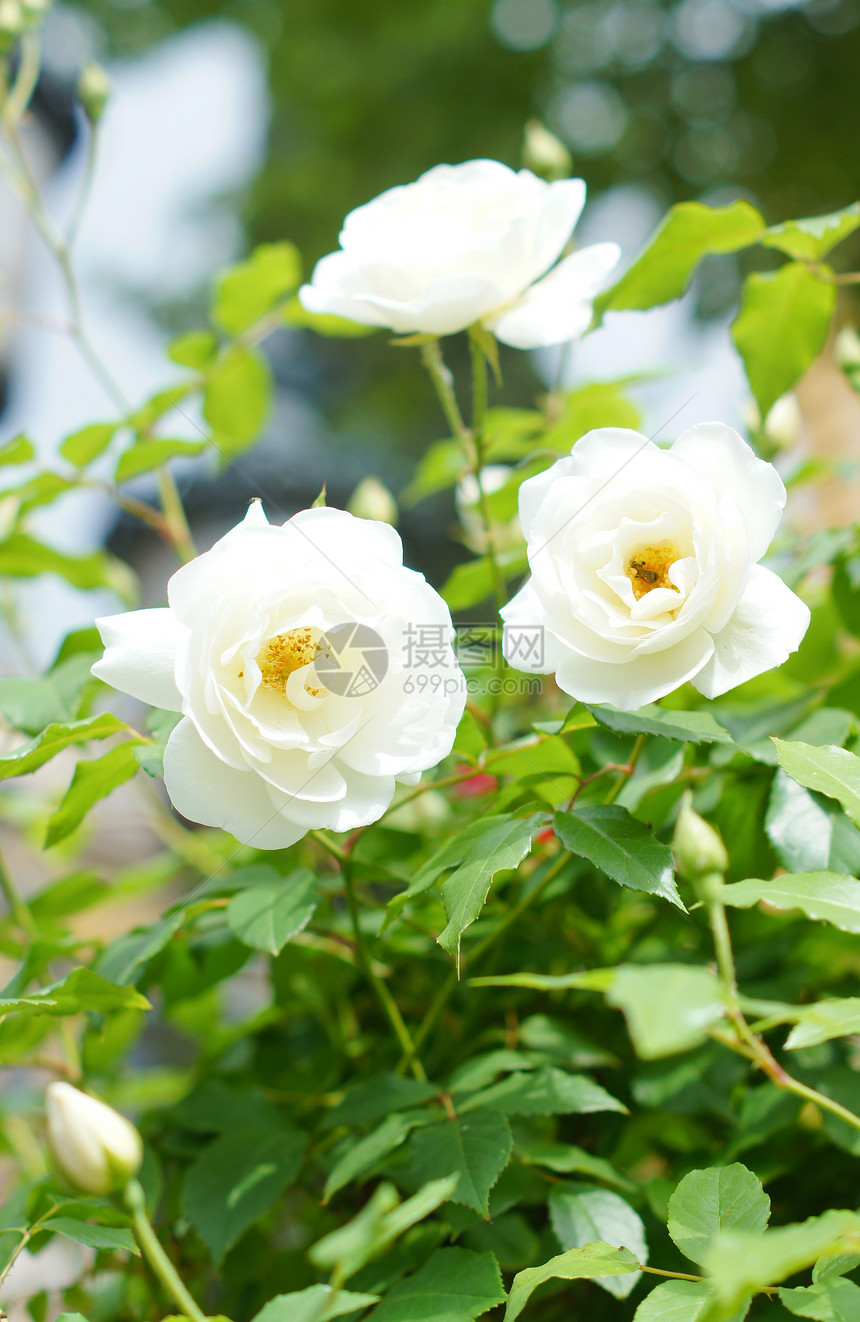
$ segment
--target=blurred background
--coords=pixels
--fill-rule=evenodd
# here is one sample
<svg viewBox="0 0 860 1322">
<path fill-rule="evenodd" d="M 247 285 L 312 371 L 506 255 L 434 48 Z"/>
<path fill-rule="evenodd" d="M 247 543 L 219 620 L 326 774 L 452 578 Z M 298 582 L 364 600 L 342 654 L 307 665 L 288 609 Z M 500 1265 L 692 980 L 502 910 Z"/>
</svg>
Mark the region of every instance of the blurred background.
<svg viewBox="0 0 860 1322">
<path fill-rule="evenodd" d="M 136 401 L 176 376 L 162 350 L 171 335 L 204 323 L 212 274 L 259 242 L 288 239 L 300 246 L 308 276 L 317 258 L 334 248 L 346 212 L 437 163 L 487 156 L 520 166 L 525 123 L 538 118 L 566 144 L 590 194 L 577 241 L 618 240 L 628 262 L 672 203 L 692 197 L 716 204 L 746 196 L 770 221 L 837 209 L 858 196 L 860 0 L 424 0 L 418 5 L 392 0 L 95 0 L 53 9 L 46 26 L 45 67 L 28 132 L 28 148 L 53 213 L 68 216 L 86 166 L 88 130 L 73 96 L 79 69 L 94 57 L 108 68 L 115 88 L 101 125 L 95 179 L 77 250 L 86 324 L 129 400 Z M 285 517 L 314 498 L 326 480 L 331 502 L 344 504 L 362 475 L 378 473 L 396 493 L 407 483 L 418 455 L 445 431 L 414 351 L 391 351 L 385 333 L 347 341 L 283 329 L 266 342 L 278 389 L 263 443 L 222 474 L 204 457 L 178 473 L 202 547 L 236 520 L 250 494 L 265 494 L 272 517 Z M 707 417 L 743 424 L 748 391 L 725 329 L 736 305 L 744 254 L 706 260 L 687 298 L 650 314 L 618 313 L 573 352 L 565 371 L 571 384 L 643 373 L 632 389 L 649 432 L 671 435 Z M 114 407 L 63 334 L 64 296 L 50 259 L 12 196 L 0 194 L 0 256 L 4 318 L 2 439 L 25 429 L 45 455 L 79 425 L 114 415 Z M 105 540 L 146 572 L 147 595 L 157 602 L 172 566 L 147 534 L 94 497 L 85 506 L 77 496 L 50 509 L 51 540 L 77 550 Z M 858 455 L 858 412 L 838 373 L 826 366 L 801 391 L 804 428 L 846 463 Z M 424 502 L 402 522 L 409 560 L 438 584 L 463 551 L 450 537 L 454 504 L 442 498 Z M 503 350 L 504 404 L 528 405 L 555 375 L 558 354 Z M 41 582 L 30 594 L 30 613 L 57 621 L 47 635 L 92 619 L 93 600 Z M 840 249 L 843 270 L 860 265 L 858 244 Z M 170 434 L 195 436 L 196 419 L 180 418 Z M 454 368 L 465 361 L 456 337 L 445 348 Z"/>
</svg>

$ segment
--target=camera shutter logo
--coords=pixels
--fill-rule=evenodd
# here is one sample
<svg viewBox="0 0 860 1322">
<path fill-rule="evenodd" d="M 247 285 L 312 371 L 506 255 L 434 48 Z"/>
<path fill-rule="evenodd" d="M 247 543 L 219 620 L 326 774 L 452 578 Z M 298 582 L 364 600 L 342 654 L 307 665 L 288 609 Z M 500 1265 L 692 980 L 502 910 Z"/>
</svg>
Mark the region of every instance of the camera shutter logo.
<svg viewBox="0 0 860 1322">
<path fill-rule="evenodd" d="M 384 641 L 377 631 L 365 624 L 348 622 L 326 632 L 318 641 L 319 654 L 314 663 L 314 669 L 320 680 L 331 693 L 347 697 L 363 697 L 374 691 L 384 679 L 388 669 L 388 651 Z"/>
</svg>

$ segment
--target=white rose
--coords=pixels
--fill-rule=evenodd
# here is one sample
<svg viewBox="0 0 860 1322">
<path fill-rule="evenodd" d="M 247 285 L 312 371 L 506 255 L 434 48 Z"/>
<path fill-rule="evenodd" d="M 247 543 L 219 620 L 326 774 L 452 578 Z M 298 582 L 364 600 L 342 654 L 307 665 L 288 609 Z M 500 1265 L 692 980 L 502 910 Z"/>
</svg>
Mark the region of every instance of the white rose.
<svg viewBox="0 0 860 1322">
<path fill-rule="evenodd" d="M 109 1106 L 64 1082 L 53 1082 L 46 1088 L 46 1115 L 48 1143 L 54 1158 L 71 1185 L 82 1192 L 93 1195 L 103 1195 L 125 1186 L 140 1168 L 144 1156 L 140 1135 L 131 1123 Z"/>
<path fill-rule="evenodd" d="M 399 333 L 450 334 L 480 322 L 506 344 L 525 349 L 562 342 L 584 333 L 590 324 L 593 300 L 621 255 L 616 243 L 601 243 L 583 248 L 558 261 L 584 206 L 586 188 L 581 178 L 546 183 L 528 170 L 516 172 L 494 160 L 474 160 L 454 166 L 438 165 L 411 184 L 392 188 L 347 216 L 340 237 L 341 250 L 318 261 L 310 283 L 298 293 L 305 308 L 315 313 L 332 313 L 365 324 L 390 328 Z"/>
<path fill-rule="evenodd" d="M 785 661 L 799 645 L 809 624 L 809 608 L 773 573 L 758 564 L 778 527 L 787 494 L 778 474 L 729 426 L 712 422 L 690 428 L 666 451 L 632 430 L 607 428 L 593 431 L 576 443 L 572 454 L 521 486 L 520 513 L 533 576 L 502 612 L 505 622 L 505 655 L 513 666 L 542 673 L 554 671 L 560 688 L 579 700 L 631 710 L 662 697 L 688 680 L 710 699 Z"/>
<path fill-rule="evenodd" d="M 243 842 L 268 850 L 289 846 L 314 827 L 348 831 L 377 820 L 392 801 L 396 780 L 412 783 L 449 753 L 465 702 L 465 681 L 451 650 L 452 622 L 447 606 L 421 575 L 402 566 L 402 543 L 394 528 L 335 509 L 317 508 L 300 512 L 282 526 L 269 525 L 257 501 L 244 520 L 210 550 L 176 572 L 168 583 L 168 606 L 108 617 L 97 621 L 107 651 L 93 671 L 115 687 L 153 705 L 183 712 L 164 753 L 165 786 L 176 809 L 190 820 L 226 829 Z"/>
</svg>

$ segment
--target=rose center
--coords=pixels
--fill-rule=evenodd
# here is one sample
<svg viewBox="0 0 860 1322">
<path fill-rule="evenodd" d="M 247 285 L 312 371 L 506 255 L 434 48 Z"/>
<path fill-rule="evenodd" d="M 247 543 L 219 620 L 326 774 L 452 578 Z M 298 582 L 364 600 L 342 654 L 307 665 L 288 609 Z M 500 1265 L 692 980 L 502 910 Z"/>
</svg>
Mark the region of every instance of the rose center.
<svg viewBox="0 0 860 1322">
<path fill-rule="evenodd" d="M 265 641 L 256 659 L 262 675 L 262 684 L 282 692 L 290 675 L 302 667 L 314 661 L 323 650 L 323 646 L 309 627 L 301 627 L 273 636 Z"/>
<path fill-rule="evenodd" d="M 670 580 L 668 576 L 669 567 L 680 558 L 680 554 L 670 542 L 664 542 L 659 544 L 642 547 L 630 558 L 626 570 L 627 575 L 631 582 L 634 594 L 637 600 L 655 588 L 669 588 L 678 592 L 677 587 Z"/>
</svg>

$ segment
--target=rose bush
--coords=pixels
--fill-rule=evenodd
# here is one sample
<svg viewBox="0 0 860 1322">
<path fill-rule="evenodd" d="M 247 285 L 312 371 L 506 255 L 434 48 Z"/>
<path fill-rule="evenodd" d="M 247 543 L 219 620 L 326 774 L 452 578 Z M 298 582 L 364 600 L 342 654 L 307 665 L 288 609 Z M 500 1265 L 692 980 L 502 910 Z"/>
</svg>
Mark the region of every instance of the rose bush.
<svg viewBox="0 0 860 1322">
<path fill-rule="evenodd" d="M 318 261 L 310 283 L 299 291 L 307 311 L 334 314 L 365 324 L 389 328 L 400 333 L 450 334 L 480 322 L 506 344 L 523 349 L 558 343 L 582 334 L 591 323 L 593 299 L 620 258 L 618 246 L 607 242 L 584 247 L 559 261 L 584 205 L 586 188 L 581 178 L 546 183 L 527 170 L 514 171 L 494 160 L 475 160 L 454 166 L 438 165 L 411 184 L 392 188 L 347 216 L 340 236 L 341 250 Z"/>
<path fill-rule="evenodd" d="M 758 564 L 778 528 L 787 493 L 774 467 L 758 458 L 736 431 L 721 423 L 709 423 L 689 428 L 667 452 L 633 430 L 607 428 L 590 432 L 548 470 L 526 481 L 520 489 L 520 517 L 527 541 L 531 578 L 504 610 L 506 654 L 512 665 L 554 673 L 561 689 L 580 700 L 633 710 L 666 694 L 688 680 L 710 699 L 777 665 L 799 646 L 809 624 L 809 608 L 772 572 Z M 544 656 L 525 657 L 518 643 L 521 629 L 543 628 Z"/>
<path fill-rule="evenodd" d="M 268 850 L 286 847 L 314 827 L 348 831 L 376 820 L 391 802 L 396 781 L 413 781 L 449 753 L 465 701 L 465 684 L 450 645 L 451 619 L 446 605 L 420 574 L 403 567 L 401 538 L 390 526 L 324 507 L 303 511 L 281 526 L 270 525 L 257 501 L 244 520 L 210 550 L 176 572 L 168 584 L 169 606 L 105 617 L 97 621 L 106 649 L 93 672 L 115 687 L 156 706 L 183 713 L 164 750 L 165 783 L 174 807 L 188 819 L 228 830 L 240 840 Z M 423 662 L 409 645 L 410 630 L 432 630 L 434 647 Z"/>
</svg>

